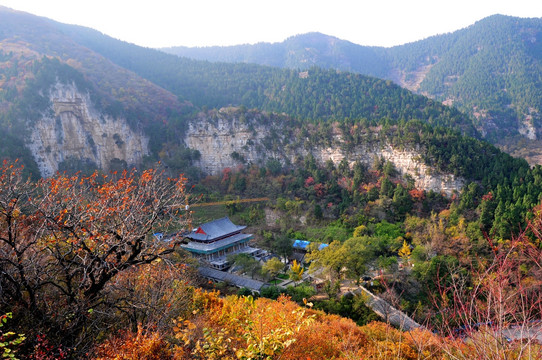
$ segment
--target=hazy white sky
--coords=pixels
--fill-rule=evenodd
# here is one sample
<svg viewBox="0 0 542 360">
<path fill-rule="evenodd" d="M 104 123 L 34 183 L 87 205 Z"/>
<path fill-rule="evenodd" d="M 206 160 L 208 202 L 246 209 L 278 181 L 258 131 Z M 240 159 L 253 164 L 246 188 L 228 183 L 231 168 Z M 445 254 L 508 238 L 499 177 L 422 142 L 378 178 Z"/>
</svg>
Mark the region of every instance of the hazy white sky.
<svg viewBox="0 0 542 360">
<path fill-rule="evenodd" d="M 392 46 L 463 28 L 487 16 L 497 13 L 522 17 L 542 17 L 542 0 L 329 0 L 154 0 L 0 0 L 0 5 L 42 16 L 61 22 L 91 27 L 113 37 L 147 47 L 232 45 L 261 42 L 279 42 L 293 35 L 317 31 L 362 45 Z"/>
</svg>

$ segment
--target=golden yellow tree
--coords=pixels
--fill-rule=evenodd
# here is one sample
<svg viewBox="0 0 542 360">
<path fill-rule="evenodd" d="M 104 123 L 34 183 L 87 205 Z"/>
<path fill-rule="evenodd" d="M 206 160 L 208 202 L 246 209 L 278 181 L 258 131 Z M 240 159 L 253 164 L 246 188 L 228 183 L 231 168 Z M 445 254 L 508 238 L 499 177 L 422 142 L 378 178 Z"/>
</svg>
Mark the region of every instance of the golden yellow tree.
<svg viewBox="0 0 542 360">
<path fill-rule="evenodd" d="M 289 278 L 294 282 L 294 286 L 296 285 L 297 281 L 300 281 L 304 272 L 304 269 L 301 264 L 294 260 L 291 266 L 289 273 Z"/>
<path fill-rule="evenodd" d="M 403 260 L 403 264 L 408 264 L 410 260 L 411 252 L 410 246 L 407 243 L 405 239 L 402 246 L 400 250 L 399 248 L 398 254 L 401 258 Z"/>
</svg>

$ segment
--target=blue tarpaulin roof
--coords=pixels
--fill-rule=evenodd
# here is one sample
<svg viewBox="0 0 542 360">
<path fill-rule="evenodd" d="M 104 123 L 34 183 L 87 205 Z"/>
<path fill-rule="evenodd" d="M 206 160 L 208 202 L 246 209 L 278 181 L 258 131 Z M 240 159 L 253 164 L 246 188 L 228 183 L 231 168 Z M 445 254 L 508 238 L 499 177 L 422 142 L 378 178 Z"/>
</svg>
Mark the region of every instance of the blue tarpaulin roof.
<svg viewBox="0 0 542 360">
<path fill-rule="evenodd" d="M 297 249 L 307 250 L 307 248 L 310 243 L 310 241 L 302 240 L 295 240 L 293 244 L 293 247 Z M 323 243 L 318 246 L 318 250 L 321 250 L 330 245 Z"/>
<path fill-rule="evenodd" d="M 301 240 L 295 240 L 293 244 L 293 247 L 296 248 L 306 250 L 307 246 L 311 243 L 309 241 Z"/>
</svg>

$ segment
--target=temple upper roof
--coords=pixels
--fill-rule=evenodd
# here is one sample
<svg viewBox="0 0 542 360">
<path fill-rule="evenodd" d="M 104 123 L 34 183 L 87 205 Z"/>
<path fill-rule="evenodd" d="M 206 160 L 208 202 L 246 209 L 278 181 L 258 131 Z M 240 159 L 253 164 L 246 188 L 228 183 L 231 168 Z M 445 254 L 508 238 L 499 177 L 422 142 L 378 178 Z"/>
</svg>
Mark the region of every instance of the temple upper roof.
<svg viewBox="0 0 542 360">
<path fill-rule="evenodd" d="M 233 224 L 227 216 L 223 218 L 219 219 L 203 224 L 196 228 L 191 232 L 185 235 L 187 238 L 198 241 L 207 241 L 211 242 L 229 235 L 240 231 L 246 228 L 246 226 L 241 226 Z"/>
</svg>

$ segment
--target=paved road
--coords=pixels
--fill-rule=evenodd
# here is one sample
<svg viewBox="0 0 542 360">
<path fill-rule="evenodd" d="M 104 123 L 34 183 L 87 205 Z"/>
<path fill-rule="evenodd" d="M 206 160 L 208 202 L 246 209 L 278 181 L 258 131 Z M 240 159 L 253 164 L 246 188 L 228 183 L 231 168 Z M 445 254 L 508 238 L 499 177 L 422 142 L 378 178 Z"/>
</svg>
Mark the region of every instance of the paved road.
<svg viewBox="0 0 542 360">
<path fill-rule="evenodd" d="M 363 286 L 359 286 L 359 289 L 354 292 L 358 293 L 362 293 L 368 296 L 367 306 L 369 307 L 387 322 L 401 329 L 406 331 L 421 327 L 423 327 L 418 323 L 401 311 L 395 308 L 387 302 L 381 298 L 375 295 Z"/>
<path fill-rule="evenodd" d="M 503 335 L 512 340 L 529 339 L 539 341 L 537 342 L 542 343 L 542 324 L 538 323 L 539 324 L 527 325 L 522 327 L 520 326 L 513 326 L 509 328 L 502 331 Z"/>
<path fill-rule="evenodd" d="M 361 285 L 353 290 L 350 286 L 347 291 L 350 291 L 358 294 L 362 293 L 368 296 L 367 306 L 370 308 L 387 322 L 401 329 L 406 331 L 421 327 L 424 327 L 418 323 L 401 311 L 395 308 L 381 298 L 375 295 L 367 289 Z M 513 326 L 507 329 L 502 330 L 502 335 L 511 340 L 529 339 L 542 343 L 542 321 L 538 321 L 533 323 L 523 326 Z"/>
</svg>

